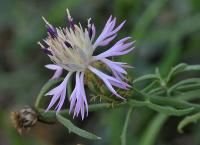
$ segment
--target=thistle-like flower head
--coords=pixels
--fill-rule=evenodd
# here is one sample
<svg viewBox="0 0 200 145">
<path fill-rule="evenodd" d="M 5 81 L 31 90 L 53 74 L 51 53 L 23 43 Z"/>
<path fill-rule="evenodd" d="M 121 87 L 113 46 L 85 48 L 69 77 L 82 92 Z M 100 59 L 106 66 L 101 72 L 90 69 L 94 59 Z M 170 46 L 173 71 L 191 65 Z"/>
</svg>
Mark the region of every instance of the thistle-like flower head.
<svg viewBox="0 0 200 145">
<path fill-rule="evenodd" d="M 94 55 L 94 51 L 101 46 L 106 46 L 117 36 L 117 32 L 121 29 L 125 22 L 125 21 L 116 27 L 116 18 L 112 18 L 112 16 L 109 18 L 103 30 L 95 41 L 96 30 L 95 25 L 91 23 L 91 19 L 88 19 L 88 24 L 86 28 L 83 28 L 80 23 L 76 25 L 67 8 L 69 28 L 57 28 L 53 26 L 44 18 L 43 18 L 46 24 L 48 36 L 42 43 L 38 42 L 44 53 L 48 55 L 54 64 L 50 64 L 46 65 L 47 69 L 56 70 L 52 79 L 59 78 L 62 74 L 63 70 L 66 70 L 68 73 L 62 83 L 53 89 L 49 91 L 46 95 L 51 95 L 53 96 L 49 105 L 47 109 L 48 110 L 59 100 L 55 110 L 59 111 L 60 110 L 65 100 L 67 83 L 72 74 L 75 74 L 75 87 L 70 97 L 70 112 L 74 111 L 74 116 L 81 114 L 82 120 L 85 114 L 85 110 L 88 115 L 88 104 L 84 87 L 84 77 L 86 70 L 89 70 L 102 80 L 110 91 L 118 97 L 123 98 L 115 91 L 114 87 L 128 90 L 131 87 L 123 80 L 127 80 L 125 76 L 127 73 L 125 68 L 129 67 L 126 63 L 120 62 L 115 62 L 109 59 L 109 57 L 124 55 L 128 53 L 133 50 L 132 46 L 134 42 L 127 42 L 131 37 L 126 37 L 120 40 L 107 50 L 95 56 Z M 94 67 L 92 64 L 98 61 L 104 63 L 112 72 L 112 76 L 108 75 Z"/>
</svg>

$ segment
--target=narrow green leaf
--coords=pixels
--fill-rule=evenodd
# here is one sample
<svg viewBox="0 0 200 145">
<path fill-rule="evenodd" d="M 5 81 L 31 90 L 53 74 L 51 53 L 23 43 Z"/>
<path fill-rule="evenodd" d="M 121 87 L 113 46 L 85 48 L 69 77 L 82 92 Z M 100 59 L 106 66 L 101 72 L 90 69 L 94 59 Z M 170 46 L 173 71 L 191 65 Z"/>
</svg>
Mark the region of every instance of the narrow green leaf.
<svg viewBox="0 0 200 145">
<path fill-rule="evenodd" d="M 193 107 L 185 109 L 176 109 L 170 106 L 162 106 L 155 104 L 154 104 L 150 102 L 148 102 L 147 105 L 147 107 L 151 108 L 151 109 L 161 113 L 163 113 L 167 115 L 180 116 L 185 115 L 191 113 L 194 109 Z"/>
<path fill-rule="evenodd" d="M 185 70 L 185 69 L 188 65 L 184 63 L 180 63 L 182 64 L 179 64 L 172 68 L 167 77 L 167 82 L 169 82 L 172 78 L 173 77 L 178 73 L 179 73 Z"/>
<path fill-rule="evenodd" d="M 179 82 L 169 88 L 167 92 L 169 93 L 167 94 L 170 94 L 179 87 L 182 86 L 189 84 L 197 84 L 198 83 L 199 85 L 200 81 L 200 78 L 189 78 L 191 79 L 186 79 Z"/>
<path fill-rule="evenodd" d="M 151 145 L 155 144 L 156 137 L 158 137 L 159 132 L 162 128 L 162 127 L 168 118 L 168 116 L 164 114 L 160 114 L 162 113 L 158 114 L 151 120 L 151 121 L 148 125 L 146 129 L 144 130 L 139 142 L 139 145 Z"/>
<path fill-rule="evenodd" d="M 190 84 L 177 87 L 176 90 L 184 92 L 192 90 L 200 89 L 200 83 L 196 84 Z"/>
<path fill-rule="evenodd" d="M 158 78 L 160 77 L 155 74 L 146 74 L 148 75 L 144 75 L 134 80 L 133 83 L 134 83 L 146 80 L 151 79 L 160 79 Z"/>
<path fill-rule="evenodd" d="M 155 69 L 155 73 L 159 78 L 159 82 L 162 88 L 163 86 L 165 88 L 167 84 L 166 81 L 162 76 L 160 72 L 160 69 L 158 67 Z"/>
<path fill-rule="evenodd" d="M 129 121 L 133 110 L 133 107 L 131 107 L 128 112 L 126 118 L 122 132 L 121 137 L 121 145 L 126 145 L 126 138 L 128 126 Z"/>
<path fill-rule="evenodd" d="M 161 106 L 169 106 L 173 107 L 177 109 L 186 109 L 194 106 L 191 106 L 191 104 L 189 104 L 185 101 L 183 99 L 179 99 L 170 97 L 156 96 L 150 96 L 149 98 L 150 102 Z"/>
<path fill-rule="evenodd" d="M 154 94 L 155 93 L 163 90 L 163 87 L 158 87 L 154 89 L 153 89 L 146 94 Z"/>
<path fill-rule="evenodd" d="M 189 124 L 191 123 L 195 123 L 200 120 L 200 112 L 198 113 L 196 113 L 196 114 L 185 117 L 179 124 L 178 127 L 178 131 L 181 133 L 183 133 L 183 128 Z"/>
<path fill-rule="evenodd" d="M 66 118 L 65 118 L 62 116 L 58 114 L 56 116 L 58 121 L 62 124 L 67 128 L 68 128 L 69 132 L 72 132 L 84 138 L 86 138 L 92 140 L 97 140 L 102 138 L 100 137 L 99 137 L 94 134 L 79 128 L 80 127 L 75 126 L 71 121 Z"/>
<path fill-rule="evenodd" d="M 192 100 L 198 98 L 200 98 L 200 89 L 197 90 L 189 91 L 181 94 L 176 97 L 177 99 L 188 100 Z"/>
<path fill-rule="evenodd" d="M 128 101 L 128 104 L 131 106 L 137 107 L 141 107 L 146 106 L 146 102 L 144 101 L 139 101 L 131 99 L 131 100 Z"/>
<path fill-rule="evenodd" d="M 158 80 L 156 80 L 152 82 L 143 89 L 142 88 L 142 92 L 147 93 L 148 92 L 156 87 L 158 87 Z"/>
<path fill-rule="evenodd" d="M 190 65 L 186 67 L 185 70 L 186 71 L 200 71 L 200 65 Z"/>
<path fill-rule="evenodd" d="M 180 63 L 182 64 L 178 64 L 177 66 L 173 67 L 171 71 L 169 73 L 167 77 L 167 82 L 169 82 L 172 78 L 173 77 L 179 73 L 189 71 L 200 71 L 200 65 L 188 65 L 184 63 Z"/>
</svg>

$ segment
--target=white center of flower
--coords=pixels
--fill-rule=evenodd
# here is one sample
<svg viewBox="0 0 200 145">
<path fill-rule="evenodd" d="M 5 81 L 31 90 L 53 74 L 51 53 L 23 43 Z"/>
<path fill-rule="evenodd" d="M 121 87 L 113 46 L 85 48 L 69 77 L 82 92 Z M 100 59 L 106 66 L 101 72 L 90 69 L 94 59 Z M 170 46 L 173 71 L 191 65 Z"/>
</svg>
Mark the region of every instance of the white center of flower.
<svg viewBox="0 0 200 145">
<path fill-rule="evenodd" d="M 44 40 L 48 46 L 48 51 L 53 55 L 49 55 L 49 56 L 54 63 L 57 64 L 68 71 L 84 71 L 88 66 L 91 62 L 92 55 L 94 50 L 92 44 L 92 40 L 89 35 L 89 30 L 87 29 L 83 30 L 83 29 L 80 23 L 79 26 L 74 24 L 72 28 L 55 28 L 53 27 L 44 19 L 49 29 L 49 33 L 53 33 L 54 34 L 49 34 L 49 36 Z M 44 48 L 44 47 L 40 42 L 39 44 Z M 53 36 L 56 35 L 55 37 Z"/>
<path fill-rule="evenodd" d="M 90 59 L 92 55 L 93 51 L 92 45 L 90 39 L 88 35 L 87 30 L 85 30 L 85 34 L 82 29 L 82 28 L 75 25 L 75 30 L 73 31 L 70 27 L 69 31 L 67 28 L 62 31 L 61 29 L 56 31 L 59 33 L 58 34 L 58 38 L 56 39 L 50 39 L 48 40 L 50 48 L 53 54 L 54 55 L 49 57 L 53 60 L 51 61 L 53 61 L 61 66 L 65 69 L 69 71 L 81 71 L 85 70 L 90 62 Z M 64 43 L 67 43 L 72 46 L 70 47 L 68 46 Z"/>
</svg>

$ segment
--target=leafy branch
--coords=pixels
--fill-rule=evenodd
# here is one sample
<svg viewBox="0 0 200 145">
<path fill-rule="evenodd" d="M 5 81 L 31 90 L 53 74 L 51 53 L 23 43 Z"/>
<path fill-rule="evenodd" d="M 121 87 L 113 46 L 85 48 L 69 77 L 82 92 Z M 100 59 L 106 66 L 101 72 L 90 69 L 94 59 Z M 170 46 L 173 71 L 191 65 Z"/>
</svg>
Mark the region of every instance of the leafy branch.
<svg viewBox="0 0 200 145">
<path fill-rule="evenodd" d="M 149 74 L 142 76 L 138 78 L 133 81 L 133 89 L 129 98 L 128 96 L 125 101 L 116 103 L 106 103 L 108 102 L 103 103 L 89 104 L 89 112 L 92 112 L 101 110 L 105 110 L 128 106 L 132 108 L 145 107 L 155 111 L 159 112 L 168 116 L 187 116 L 179 123 L 178 129 L 181 133 L 183 127 L 200 119 L 199 111 L 200 113 L 200 105 L 190 102 L 191 100 L 198 99 L 200 94 L 200 83 L 199 78 L 187 78 L 183 80 L 177 81 L 176 78 L 180 73 L 191 71 L 200 71 L 200 65 L 195 65 L 179 64 L 171 69 L 167 76 L 164 77 L 160 75 L 159 69 L 156 69 L 154 74 Z M 69 131 L 74 133 L 82 137 L 90 139 L 99 139 L 99 137 L 87 131 L 81 129 L 76 126 L 68 119 L 69 115 L 69 109 L 62 110 L 57 114 L 52 110 L 45 112 L 42 106 L 44 106 L 44 94 L 50 89 L 58 83 L 62 81 L 62 79 L 57 80 L 52 80 L 46 83 L 41 90 L 36 100 L 35 107 L 39 114 L 39 120 L 46 122 L 55 122 L 56 120 L 62 124 L 69 129 Z M 128 124 L 129 116 L 129 112 L 128 114 L 123 131 L 122 136 L 123 137 L 122 144 L 124 144 L 124 139 L 126 135 L 126 127 Z M 138 89 L 136 83 L 149 82 L 142 89 Z"/>
</svg>

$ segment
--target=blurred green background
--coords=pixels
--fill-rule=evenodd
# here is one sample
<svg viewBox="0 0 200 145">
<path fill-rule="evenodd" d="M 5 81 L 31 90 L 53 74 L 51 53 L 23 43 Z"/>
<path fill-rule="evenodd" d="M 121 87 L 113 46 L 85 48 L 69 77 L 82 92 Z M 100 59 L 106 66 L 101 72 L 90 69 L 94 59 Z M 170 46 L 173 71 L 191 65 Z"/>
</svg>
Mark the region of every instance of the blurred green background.
<svg viewBox="0 0 200 145">
<path fill-rule="evenodd" d="M 49 125 L 38 123 L 28 134 L 21 136 L 15 130 L 10 123 L 9 114 L 11 110 L 28 105 L 33 105 L 37 94 L 44 83 L 51 77 L 52 73 L 42 66 L 50 62 L 49 58 L 42 53 L 37 43 L 46 36 L 44 23 L 41 18 L 43 16 L 47 18 L 49 22 L 57 26 L 65 26 L 67 25 L 65 8 L 69 8 L 74 19 L 79 22 L 86 24 L 86 19 L 91 17 L 96 26 L 98 35 L 111 14 L 118 18 L 118 23 L 126 19 L 127 21 L 124 27 L 119 33 L 118 39 L 127 36 L 131 36 L 136 42 L 136 49 L 130 54 L 119 59 L 127 62 L 136 67 L 129 73 L 133 78 L 153 71 L 156 66 L 160 67 L 161 71 L 163 75 L 167 73 L 171 67 L 178 63 L 183 62 L 190 64 L 200 64 L 200 0 L 103 0 L 42 0 L 0 0 L 0 145 L 100 145 L 120 145 L 120 137 L 124 122 L 127 108 L 123 108 L 105 112 L 101 111 L 89 114 L 89 117 L 82 121 L 77 121 L 77 124 L 81 127 L 95 133 L 103 138 L 101 141 L 89 141 L 72 134 L 68 134 L 68 130 L 59 125 Z M 176 129 L 177 123 L 182 118 L 174 117 L 169 118 L 146 109 L 136 109 L 131 117 L 127 138 L 127 145 L 200 145 L 200 125 L 191 125 L 187 127 L 184 134 L 179 134 Z M 145 143 L 143 139 L 149 130 L 152 142 Z"/>
</svg>

